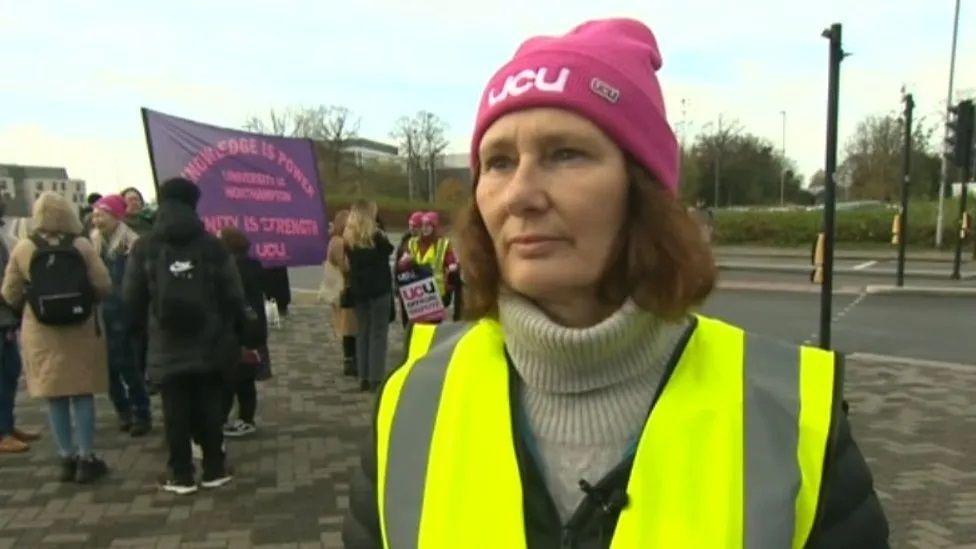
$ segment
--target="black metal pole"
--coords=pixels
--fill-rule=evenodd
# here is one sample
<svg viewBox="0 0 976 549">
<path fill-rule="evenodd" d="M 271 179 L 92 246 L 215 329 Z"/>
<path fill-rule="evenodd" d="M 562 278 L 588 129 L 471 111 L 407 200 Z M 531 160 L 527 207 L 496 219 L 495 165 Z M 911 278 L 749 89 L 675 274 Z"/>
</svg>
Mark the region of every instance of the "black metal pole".
<svg viewBox="0 0 976 549">
<path fill-rule="evenodd" d="M 152 172 L 155 191 L 158 193 L 160 183 L 157 173 L 152 140 L 149 127 L 148 117 L 149 111 L 145 108 L 141 108 L 141 112 L 150 163 Z"/>
<path fill-rule="evenodd" d="M 901 288 L 904 284 L 905 259 L 908 236 L 907 231 L 911 161 L 912 141 L 912 118 L 914 106 L 913 94 L 907 94 L 904 99 L 905 105 L 905 111 L 904 116 L 905 128 L 903 162 L 903 179 L 901 193 L 901 210 L 899 218 L 899 247 L 896 285 Z"/>
<path fill-rule="evenodd" d="M 837 144 L 840 64 L 844 56 L 842 45 L 842 25 L 835 23 L 821 35 L 830 41 L 829 54 L 828 107 L 825 170 L 824 232 L 825 236 L 823 275 L 821 296 L 820 347 L 829 350 L 831 345 L 832 297 L 835 221 Z"/>
<path fill-rule="evenodd" d="M 968 188 L 968 182 L 971 176 L 971 164 L 973 160 L 974 136 L 974 124 L 976 115 L 972 101 L 967 100 L 959 103 L 957 110 L 957 147 L 954 153 L 956 163 L 961 169 L 961 194 L 958 221 L 958 235 L 955 251 L 952 279 L 957 280 L 961 279 L 961 258 L 963 242 L 966 235 L 962 225 L 967 208 Z"/>
<path fill-rule="evenodd" d="M 967 206 L 968 185 L 968 181 L 970 177 L 970 167 L 968 162 L 965 162 L 961 170 L 962 174 L 961 194 L 957 228 L 958 232 L 954 260 L 953 272 L 951 276 L 953 280 L 961 280 L 961 258 L 964 235 L 962 227 L 962 223 Z"/>
</svg>

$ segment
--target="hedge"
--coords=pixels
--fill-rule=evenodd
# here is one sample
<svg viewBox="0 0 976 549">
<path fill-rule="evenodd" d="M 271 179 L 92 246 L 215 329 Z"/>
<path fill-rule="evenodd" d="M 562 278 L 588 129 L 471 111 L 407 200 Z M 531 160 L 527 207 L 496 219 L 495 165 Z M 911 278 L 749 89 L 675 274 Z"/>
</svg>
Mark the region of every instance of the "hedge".
<svg viewBox="0 0 976 549">
<path fill-rule="evenodd" d="M 809 245 L 821 230 L 823 221 L 823 209 L 782 211 L 760 210 L 720 210 L 715 213 L 715 226 L 714 239 L 720 244 L 755 244 L 785 246 Z M 875 206 L 836 212 L 836 241 L 847 243 L 890 243 L 892 237 L 891 228 L 897 209 L 893 207 Z M 909 205 L 908 232 L 908 243 L 914 245 L 931 245 L 935 237 L 937 202 L 915 202 Z M 945 208 L 943 242 L 954 245 L 957 235 L 958 201 L 947 199 Z"/>
</svg>

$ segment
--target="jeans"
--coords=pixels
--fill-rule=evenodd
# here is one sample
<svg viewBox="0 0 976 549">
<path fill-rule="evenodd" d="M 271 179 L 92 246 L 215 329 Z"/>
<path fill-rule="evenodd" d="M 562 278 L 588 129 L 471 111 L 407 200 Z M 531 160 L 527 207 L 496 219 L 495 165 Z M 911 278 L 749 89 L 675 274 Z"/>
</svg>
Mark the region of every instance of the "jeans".
<svg viewBox="0 0 976 549">
<path fill-rule="evenodd" d="M 358 375 L 360 380 L 378 384 L 384 377 L 386 370 L 387 340 L 391 302 L 390 294 L 383 295 L 355 305 L 355 309 L 357 317 L 358 331 L 356 338 L 356 355 Z"/>
<path fill-rule="evenodd" d="M 138 368 L 135 357 L 136 348 L 133 341 L 129 339 L 123 334 L 108 332 L 109 395 L 119 417 L 125 421 L 133 419 L 142 422 L 150 422 L 150 403 L 143 374 Z"/>
<path fill-rule="evenodd" d="M 95 415 L 94 396 L 89 394 L 64 397 L 48 398 L 49 410 L 49 418 L 59 455 L 63 458 L 73 457 L 86 458 L 93 456 L 93 442 L 95 426 Z"/>
<path fill-rule="evenodd" d="M 202 445 L 204 476 L 215 476 L 224 472 L 223 432 L 223 380 L 218 372 L 206 373 L 188 373 L 173 375 L 162 381 L 161 390 L 166 436 L 169 451 L 168 466 L 175 480 L 183 482 L 193 481 L 194 473 L 190 442 L 192 437 Z"/>
<path fill-rule="evenodd" d="M 257 403 L 257 395 L 255 378 L 253 374 L 250 375 L 241 375 L 239 379 L 225 383 L 223 397 L 223 415 L 225 422 L 229 420 L 229 415 L 236 397 L 238 404 L 238 415 L 241 420 L 245 422 L 253 425 Z M 239 369 L 251 368 L 253 370 L 255 366 L 240 365 Z"/>
<path fill-rule="evenodd" d="M 15 427 L 14 409 L 17 389 L 22 369 L 21 360 L 16 340 L 12 339 L 15 332 L 0 332 L 0 383 L 0 438 L 11 435 Z"/>
</svg>

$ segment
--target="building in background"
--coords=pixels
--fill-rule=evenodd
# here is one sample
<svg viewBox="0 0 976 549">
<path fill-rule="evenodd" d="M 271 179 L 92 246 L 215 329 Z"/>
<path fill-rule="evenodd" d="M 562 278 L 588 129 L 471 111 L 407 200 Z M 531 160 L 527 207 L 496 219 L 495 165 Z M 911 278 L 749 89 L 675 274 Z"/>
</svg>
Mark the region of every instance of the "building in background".
<svg viewBox="0 0 976 549">
<path fill-rule="evenodd" d="M 0 195 L 6 204 L 6 215 L 10 217 L 29 217 L 35 200 L 45 191 L 52 191 L 60 194 L 80 208 L 85 205 L 86 191 L 86 183 L 81 180 L 69 178 L 66 169 L 62 167 L 23 166 L 8 164 L 0 164 Z"/>
<path fill-rule="evenodd" d="M 365 162 L 374 160 L 381 161 L 396 161 L 398 157 L 398 147 L 362 138 L 354 138 L 347 141 L 344 145 L 342 149 L 343 154 L 349 154 L 355 159 L 358 165 L 360 165 Z"/>
</svg>

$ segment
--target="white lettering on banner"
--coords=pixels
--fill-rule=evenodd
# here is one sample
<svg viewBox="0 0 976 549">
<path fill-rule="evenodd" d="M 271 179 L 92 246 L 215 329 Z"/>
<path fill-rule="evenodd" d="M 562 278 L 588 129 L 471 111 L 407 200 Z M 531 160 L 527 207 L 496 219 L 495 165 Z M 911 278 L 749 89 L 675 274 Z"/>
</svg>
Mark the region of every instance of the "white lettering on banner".
<svg viewBox="0 0 976 549">
<path fill-rule="evenodd" d="M 530 69 L 525 69 L 514 75 L 508 76 L 500 92 L 490 89 L 488 96 L 489 105 L 494 106 L 511 96 L 519 96 L 534 88 L 542 92 L 555 93 L 563 93 L 570 74 L 569 68 L 561 68 L 557 78 L 552 81 L 546 81 L 547 67 L 542 67 L 536 70 Z"/>
<path fill-rule="evenodd" d="M 430 276 L 405 285 L 399 288 L 399 293 L 408 317 L 413 322 L 443 318 L 444 307 L 435 281 Z"/>
</svg>

